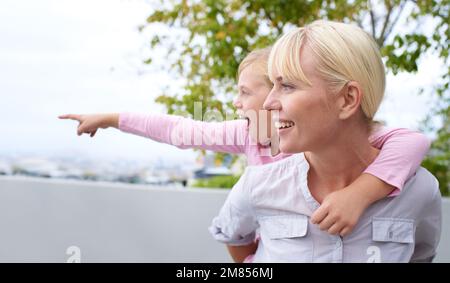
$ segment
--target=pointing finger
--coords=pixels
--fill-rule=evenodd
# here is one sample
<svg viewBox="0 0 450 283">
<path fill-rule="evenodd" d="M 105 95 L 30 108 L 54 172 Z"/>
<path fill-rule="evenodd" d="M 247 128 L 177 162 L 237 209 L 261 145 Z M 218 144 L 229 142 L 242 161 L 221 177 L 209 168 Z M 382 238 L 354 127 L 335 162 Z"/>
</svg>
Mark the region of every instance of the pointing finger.
<svg viewBox="0 0 450 283">
<path fill-rule="evenodd" d="M 80 121 L 80 117 L 81 119 L 80 115 L 72 114 L 64 114 L 66 115 L 61 115 L 57 117 L 60 119 L 69 119 L 76 120 Z"/>
</svg>

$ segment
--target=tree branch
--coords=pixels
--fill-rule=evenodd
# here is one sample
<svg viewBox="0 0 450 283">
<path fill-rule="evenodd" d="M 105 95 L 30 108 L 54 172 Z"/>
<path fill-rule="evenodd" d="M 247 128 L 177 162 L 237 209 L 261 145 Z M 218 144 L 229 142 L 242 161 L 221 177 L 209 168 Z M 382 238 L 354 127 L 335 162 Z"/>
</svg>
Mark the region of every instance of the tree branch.
<svg viewBox="0 0 450 283">
<path fill-rule="evenodd" d="M 397 23 L 399 19 L 401 14 L 402 14 L 404 7 L 406 3 L 406 1 L 405 1 L 401 3 L 397 14 L 395 18 L 392 22 L 384 36 L 382 40 L 382 44 L 384 44 L 384 43 L 387 38 L 391 33 L 393 29 Z"/>
<path fill-rule="evenodd" d="M 277 30 L 280 36 L 282 33 L 282 28 L 278 26 L 278 24 L 274 22 L 274 21 L 270 14 L 266 9 L 262 8 L 262 10 L 264 13 L 264 14 L 269 20 Z"/>
<path fill-rule="evenodd" d="M 379 46 L 383 46 L 382 45 L 384 41 L 386 29 L 389 23 L 390 18 L 393 10 L 392 3 L 389 1 L 388 1 L 384 3 L 387 3 L 387 12 L 380 36 L 377 39 L 377 44 L 378 42 Z"/>
<path fill-rule="evenodd" d="M 372 34 L 373 37 L 376 38 L 376 23 L 375 16 L 374 12 L 372 8 L 371 1 L 368 1 L 368 5 L 370 17 L 371 22 Z"/>
</svg>

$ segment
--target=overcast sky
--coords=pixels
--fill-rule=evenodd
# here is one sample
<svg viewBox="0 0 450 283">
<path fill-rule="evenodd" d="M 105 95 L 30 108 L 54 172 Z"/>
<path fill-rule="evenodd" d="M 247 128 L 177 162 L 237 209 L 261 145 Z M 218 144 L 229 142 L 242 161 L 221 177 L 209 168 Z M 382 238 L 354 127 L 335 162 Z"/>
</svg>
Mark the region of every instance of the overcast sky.
<svg viewBox="0 0 450 283">
<path fill-rule="evenodd" d="M 142 138 L 122 133 L 114 129 L 100 130 L 93 139 L 85 135 L 79 138 L 76 134 L 76 122 L 56 119 L 59 114 L 70 113 L 120 112 L 164 112 L 163 108 L 153 102 L 162 86 L 179 84 L 163 72 L 153 72 L 139 75 L 148 37 L 138 32 L 137 28 L 151 12 L 151 1 L 97 0 L 3 0 L 0 12 L 0 154 L 13 153 L 26 153 L 42 155 L 84 155 L 89 157 L 149 160 L 163 159 L 172 160 L 194 160 L 195 154 L 191 151 L 183 151 Z M 418 87 L 432 85 L 440 73 L 441 66 L 436 58 L 429 56 L 421 62 L 419 74 L 401 74 L 395 77 L 388 75 L 387 95 L 377 117 L 388 122 L 388 126 L 416 128 L 419 122 L 429 110 L 427 97 L 416 95 Z"/>
</svg>

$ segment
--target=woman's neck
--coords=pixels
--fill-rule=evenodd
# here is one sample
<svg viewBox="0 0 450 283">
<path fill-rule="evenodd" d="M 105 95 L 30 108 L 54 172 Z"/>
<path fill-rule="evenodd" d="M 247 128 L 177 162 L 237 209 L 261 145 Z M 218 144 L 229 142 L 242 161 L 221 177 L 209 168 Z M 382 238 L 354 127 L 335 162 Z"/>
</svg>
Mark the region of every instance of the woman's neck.
<svg viewBox="0 0 450 283">
<path fill-rule="evenodd" d="M 347 130 L 340 130 L 339 135 L 335 137 L 330 145 L 323 150 L 305 152 L 305 156 L 310 166 L 308 174 L 308 185 L 314 197 L 321 202 L 325 196 L 332 192 L 343 188 L 351 184 L 357 177 L 361 175 L 368 165 L 374 161 L 379 151 L 370 145 L 368 138 L 369 134 L 365 131 L 356 131 L 347 126 Z"/>
</svg>

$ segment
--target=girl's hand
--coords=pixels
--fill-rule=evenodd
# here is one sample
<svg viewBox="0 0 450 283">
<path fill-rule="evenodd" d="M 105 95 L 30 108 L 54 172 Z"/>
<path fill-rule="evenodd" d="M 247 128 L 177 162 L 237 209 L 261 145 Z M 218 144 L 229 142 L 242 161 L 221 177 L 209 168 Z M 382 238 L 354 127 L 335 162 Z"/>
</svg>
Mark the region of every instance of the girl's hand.
<svg viewBox="0 0 450 283">
<path fill-rule="evenodd" d="M 360 217 L 367 207 L 368 203 L 362 200 L 357 192 L 353 192 L 348 187 L 334 192 L 327 195 L 318 209 L 313 214 L 311 218 L 311 224 L 317 224 L 321 230 L 326 231 L 332 235 L 346 236 L 351 232 L 357 223 Z"/>
<path fill-rule="evenodd" d="M 59 119 L 69 119 L 78 121 L 79 123 L 77 130 L 77 134 L 80 136 L 84 133 L 90 134 L 91 137 L 93 137 L 99 128 L 117 127 L 118 121 L 118 114 L 87 114 L 83 115 L 79 114 L 66 114 L 58 116 Z"/>
<path fill-rule="evenodd" d="M 319 225 L 320 229 L 326 231 L 330 234 L 335 235 L 345 236 L 351 233 L 361 216 L 368 207 L 375 202 L 389 195 L 395 188 L 374 176 L 366 173 L 363 173 L 350 185 L 342 189 L 329 194 L 323 201 L 320 207 L 315 211 L 311 217 L 311 223 Z"/>
</svg>

